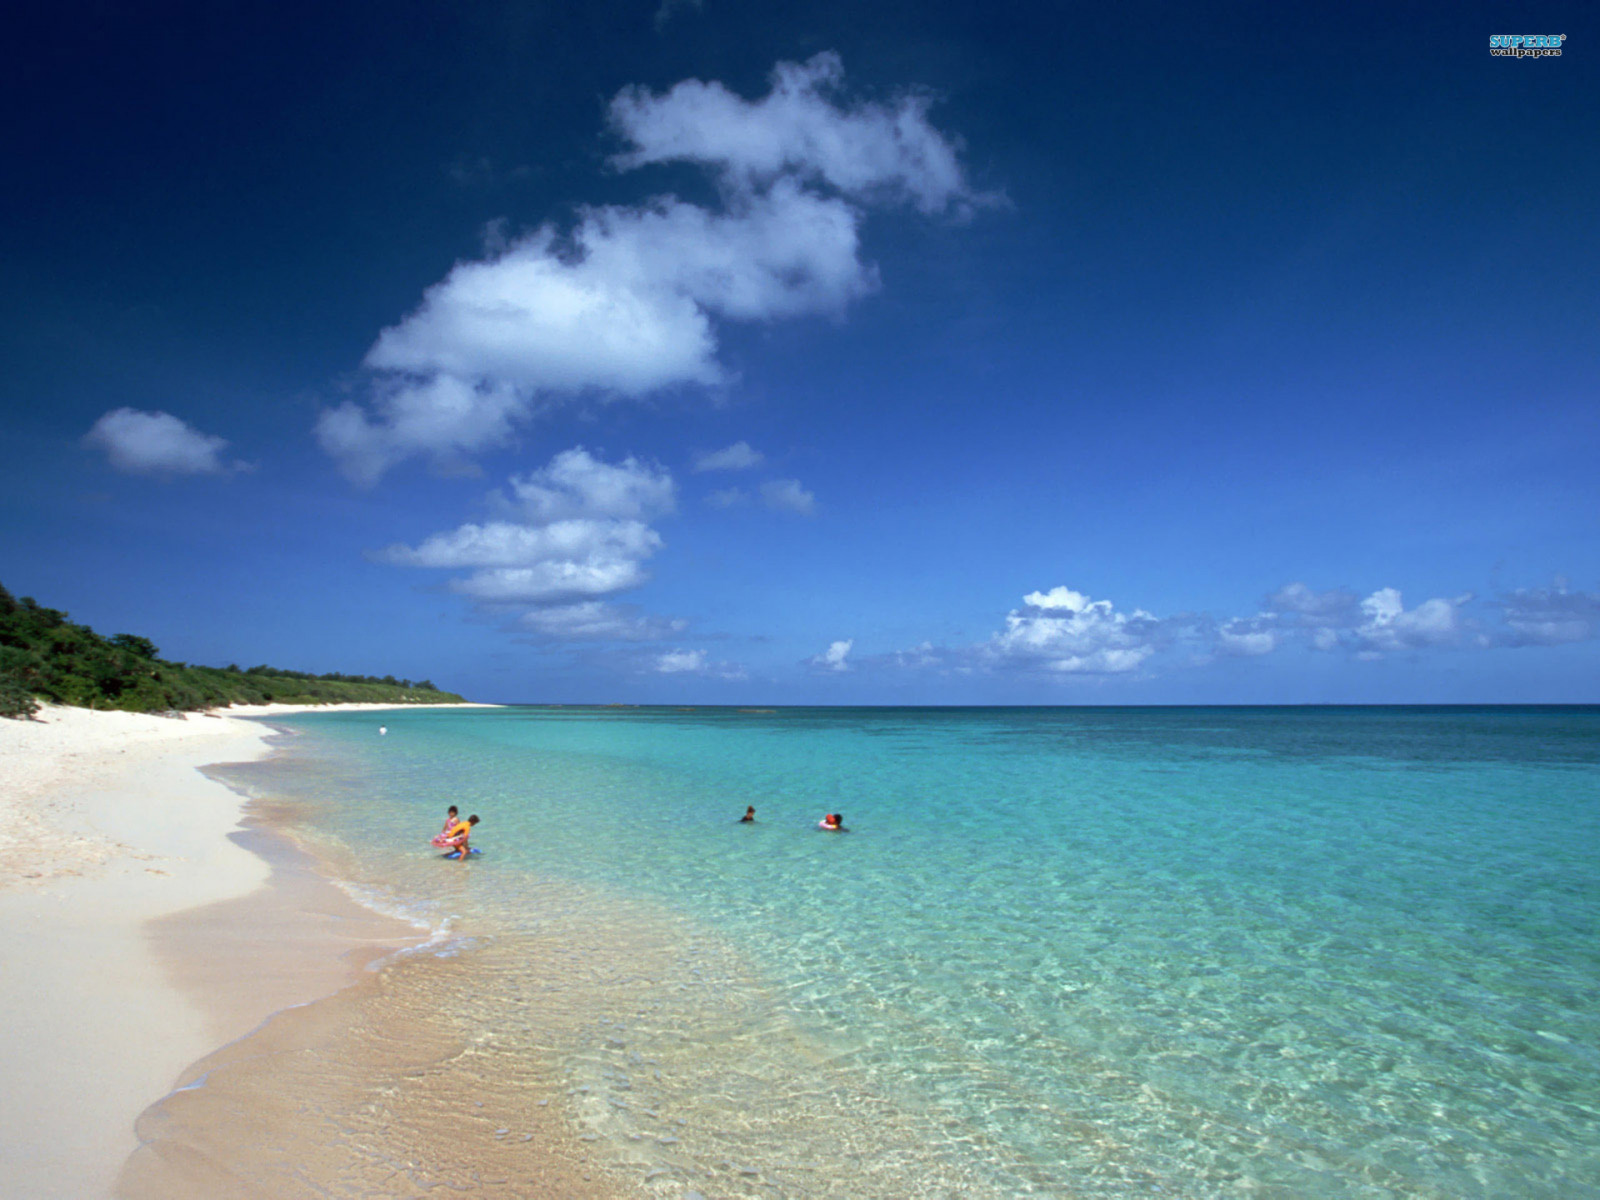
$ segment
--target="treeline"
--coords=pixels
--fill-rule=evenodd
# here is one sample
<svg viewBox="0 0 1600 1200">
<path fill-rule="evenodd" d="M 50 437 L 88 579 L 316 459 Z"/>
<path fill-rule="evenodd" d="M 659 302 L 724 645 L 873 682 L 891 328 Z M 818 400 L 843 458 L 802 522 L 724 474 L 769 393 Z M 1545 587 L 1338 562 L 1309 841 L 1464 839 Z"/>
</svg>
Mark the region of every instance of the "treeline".
<svg viewBox="0 0 1600 1200">
<path fill-rule="evenodd" d="M 209 667 L 162 660 L 150 639 L 128 633 L 107 638 L 26 596 L 18 600 L 0 584 L 0 716 L 31 716 L 41 699 L 74 706 L 141 712 L 198 709 L 232 704 L 415 703 L 461 702 L 461 696 L 438 690 L 431 681 L 332 673 L 320 675 L 268 667 Z"/>
<path fill-rule="evenodd" d="M 414 683 L 408 679 L 398 679 L 390 674 L 382 677 L 336 673 L 327 673 L 319 675 L 276 668 L 261 664 L 244 670 L 233 664 L 223 670 L 233 673 L 251 676 L 264 676 L 303 680 L 317 680 L 340 683 L 379 684 L 406 689 L 437 691 L 432 681 L 423 680 Z"/>
</svg>

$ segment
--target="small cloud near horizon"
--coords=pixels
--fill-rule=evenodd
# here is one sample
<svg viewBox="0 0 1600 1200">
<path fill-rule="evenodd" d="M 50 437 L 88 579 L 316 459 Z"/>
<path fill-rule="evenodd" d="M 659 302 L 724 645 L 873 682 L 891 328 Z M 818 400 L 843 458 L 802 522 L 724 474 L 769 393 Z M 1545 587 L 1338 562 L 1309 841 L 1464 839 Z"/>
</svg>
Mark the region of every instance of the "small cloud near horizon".
<svg viewBox="0 0 1600 1200">
<path fill-rule="evenodd" d="M 664 674 L 687 673 L 699 673 L 705 669 L 706 655 L 704 650 L 673 650 L 661 654 L 656 658 L 655 671 Z"/>
<path fill-rule="evenodd" d="M 835 672 L 845 672 L 851 669 L 847 659 L 853 645 L 853 639 L 841 639 L 831 643 L 826 651 L 805 660 L 805 665 L 820 670 Z"/>
<path fill-rule="evenodd" d="M 659 654 L 654 659 L 651 669 L 657 674 L 689 674 L 727 681 L 740 681 L 748 677 L 745 669 L 737 663 L 722 661 L 713 662 L 708 659 L 706 651 L 676 649 Z"/>
<path fill-rule="evenodd" d="M 1018 670 L 1055 678 L 1133 676 L 1184 667 L 1206 666 L 1219 658 L 1258 659 L 1294 648 L 1321 653 L 1341 652 L 1365 663 L 1425 653 L 1565 645 L 1600 638 L 1600 594 L 1571 590 L 1563 579 L 1550 588 L 1522 589 L 1480 605 L 1500 612 L 1498 628 L 1474 613 L 1474 593 L 1429 598 L 1408 609 L 1398 588 L 1380 587 L 1365 596 L 1347 587 L 1318 592 L 1300 582 L 1291 582 L 1268 596 L 1254 615 L 1221 618 L 1189 612 L 1161 618 L 1140 608 L 1127 611 L 1063 585 L 1030 593 L 1005 617 L 1005 627 L 980 643 L 942 648 L 926 641 L 911 649 L 860 661 L 863 668 L 962 670 Z M 825 655 L 804 660 L 813 667 L 828 667 Z"/>
</svg>

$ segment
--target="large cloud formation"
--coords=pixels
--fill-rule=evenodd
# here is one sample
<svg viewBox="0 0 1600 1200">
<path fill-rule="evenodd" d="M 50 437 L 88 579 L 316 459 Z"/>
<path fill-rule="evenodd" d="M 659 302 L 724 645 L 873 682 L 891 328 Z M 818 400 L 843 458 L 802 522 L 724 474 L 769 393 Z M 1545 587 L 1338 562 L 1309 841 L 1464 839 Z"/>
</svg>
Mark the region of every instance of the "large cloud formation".
<svg viewBox="0 0 1600 1200">
<path fill-rule="evenodd" d="M 1469 593 L 1452 598 L 1431 598 L 1411 609 L 1405 607 L 1401 591 L 1392 587 L 1379 588 L 1363 599 L 1347 589 L 1316 592 L 1298 581 L 1287 585 L 1266 599 L 1261 620 L 1276 620 L 1286 632 L 1304 637 L 1316 649 L 1327 651 L 1343 649 L 1355 652 L 1360 657 L 1372 659 L 1397 651 L 1459 645 L 1470 631 L 1462 610 L 1473 598 Z"/>
<path fill-rule="evenodd" d="M 734 662 L 710 660 L 704 649 L 688 650 L 676 649 L 658 654 L 646 664 L 645 671 L 668 675 L 694 675 L 729 681 L 739 681 L 746 678 L 746 672 L 742 666 Z"/>
<path fill-rule="evenodd" d="M 1039 665 L 1050 671 L 1064 673 L 1118 674 L 1134 670 L 1155 652 L 1163 623 L 1141 609 L 1128 614 L 1118 611 L 1108 599 L 1096 601 L 1063 585 L 1044 592 L 1033 592 L 1024 597 L 1024 607 L 1008 613 L 1005 626 L 982 650 L 992 662 Z"/>
<path fill-rule="evenodd" d="M 727 184 L 755 193 L 788 176 L 853 197 L 909 201 L 926 214 L 938 212 L 953 204 L 969 205 L 982 201 L 970 193 L 952 144 L 927 121 L 928 97 L 916 94 L 903 94 L 891 105 L 863 104 L 848 110 L 831 99 L 843 88 L 844 70 L 839 55 L 825 51 L 802 64 L 781 63 L 774 69 L 772 93 L 760 101 L 744 101 L 716 82 L 684 81 L 659 98 L 643 88 L 626 88 L 611 104 L 612 125 L 636 146 L 614 160 L 624 170 L 656 162 L 687 161 L 713 168 Z"/>
<path fill-rule="evenodd" d="M 1209 664 L 1220 658 L 1259 658 L 1291 648 L 1342 654 L 1365 661 L 1446 650 L 1478 651 L 1499 648 L 1560 645 L 1600 638 L 1600 593 L 1572 591 L 1562 580 L 1551 588 L 1520 590 L 1474 609 L 1472 594 L 1430 598 L 1408 608 L 1399 589 L 1384 586 L 1364 596 L 1344 587 L 1319 592 L 1300 582 L 1289 583 L 1267 597 L 1254 615 L 1222 618 L 1187 612 L 1161 618 L 1138 607 L 1130 611 L 1062 585 L 1028 594 L 1005 618 L 1003 628 L 975 646 L 939 647 L 929 643 L 860 660 L 864 666 L 939 671 L 1024 671 L 1057 678 L 1126 676 Z M 1487 619 L 1496 609 L 1501 616 L 1498 625 Z"/>
<path fill-rule="evenodd" d="M 1576 643 L 1600 637 L 1600 593 L 1572 592 L 1565 581 L 1559 581 L 1548 589 L 1519 589 L 1499 601 L 1506 627 L 1500 639 L 1503 644 L 1514 646 L 1549 646 Z"/>
<path fill-rule="evenodd" d="M 429 536 L 416 546 L 392 545 L 373 557 L 397 565 L 463 572 L 449 580 L 450 589 L 496 611 L 521 610 L 516 619 L 519 629 L 550 639 L 643 640 L 666 636 L 682 628 L 682 623 L 638 616 L 605 600 L 641 585 L 650 578 L 645 563 L 664 545 L 661 536 L 648 522 L 675 511 L 677 490 L 667 471 L 631 458 L 607 464 L 580 447 L 558 454 L 545 468 L 510 480 L 508 490 L 490 495 L 493 519 Z"/>
<path fill-rule="evenodd" d="M 878 286 L 877 272 L 860 255 L 860 228 L 868 206 L 910 205 L 925 213 L 959 212 L 983 201 L 967 187 L 952 143 L 928 123 L 926 97 L 906 94 L 889 103 L 850 103 L 842 97 L 843 68 L 837 55 L 824 52 L 803 64 L 779 64 L 767 97 L 745 101 L 715 82 L 684 81 L 663 95 L 631 87 L 612 100 L 609 123 L 630 148 L 612 160 L 623 171 L 672 162 L 695 164 L 713 174 L 723 200 L 718 212 L 665 195 L 640 205 L 584 209 L 570 233 L 547 224 L 482 261 L 460 263 L 425 295 L 417 310 L 380 334 L 364 362 L 376 375 L 368 405 L 348 402 L 322 414 L 316 430 L 321 444 L 353 479 L 371 484 L 401 460 L 421 455 L 446 469 L 458 468 L 478 451 L 506 442 L 539 407 L 583 394 L 635 397 L 679 385 L 715 386 L 729 378 L 718 358 L 717 324 L 836 314 Z"/>
</svg>

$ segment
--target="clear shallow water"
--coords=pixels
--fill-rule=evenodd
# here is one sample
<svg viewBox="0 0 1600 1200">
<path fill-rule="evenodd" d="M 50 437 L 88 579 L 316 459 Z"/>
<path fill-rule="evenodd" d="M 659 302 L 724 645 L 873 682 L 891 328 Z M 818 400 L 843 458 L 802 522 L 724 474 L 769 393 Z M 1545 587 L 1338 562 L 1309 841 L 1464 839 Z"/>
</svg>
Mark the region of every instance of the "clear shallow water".
<svg viewBox="0 0 1600 1200">
<path fill-rule="evenodd" d="M 650 1195 L 988 1195 L 1380 1197 L 1600 1197 L 1600 709 L 1242 709 L 720 710 L 523 708 L 310 715 L 274 786 L 302 797 L 310 828 L 361 892 L 459 934 L 441 947 L 473 968 L 417 976 L 431 1004 L 475 1032 L 479 1089 L 514 1080 L 534 1058 L 557 1063 L 562 1100 L 598 1153 Z M 449 802 L 481 815 L 482 858 L 462 867 L 425 849 Z M 822 812 L 843 811 L 849 834 L 816 831 Z M 736 824 L 747 802 L 758 808 L 756 826 Z"/>
</svg>

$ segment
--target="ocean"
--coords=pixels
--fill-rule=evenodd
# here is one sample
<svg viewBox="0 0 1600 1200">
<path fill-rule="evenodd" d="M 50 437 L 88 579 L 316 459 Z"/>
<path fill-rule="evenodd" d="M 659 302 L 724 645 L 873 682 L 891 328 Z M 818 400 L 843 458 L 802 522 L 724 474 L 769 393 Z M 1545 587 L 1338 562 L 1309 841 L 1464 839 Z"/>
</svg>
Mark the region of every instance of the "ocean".
<svg viewBox="0 0 1600 1200">
<path fill-rule="evenodd" d="M 597 1173 L 634 1195 L 724 1197 L 1522 1197 L 1600 1197 L 1600 707 L 817 709 L 511 707 L 297 715 L 278 757 L 230 777 L 260 799 L 363 900 L 429 929 L 427 945 L 391 960 L 349 1033 L 324 1032 L 312 1122 L 323 1144 L 360 1148 L 361 1165 L 340 1168 L 353 1196 L 385 1174 L 392 1194 L 423 1194 L 443 1178 L 430 1146 L 481 1144 L 448 1170 L 515 1195 L 520 1160 L 541 1153 L 530 1120 L 557 1114 Z M 482 817 L 469 863 L 446 861 L 427 844 L 451 803 Z M 427 1054 L 395 1049 L 425 1023 Z M 824 812 L 843 813 L 845 832 L 818 830 Z"/>
</svg>

